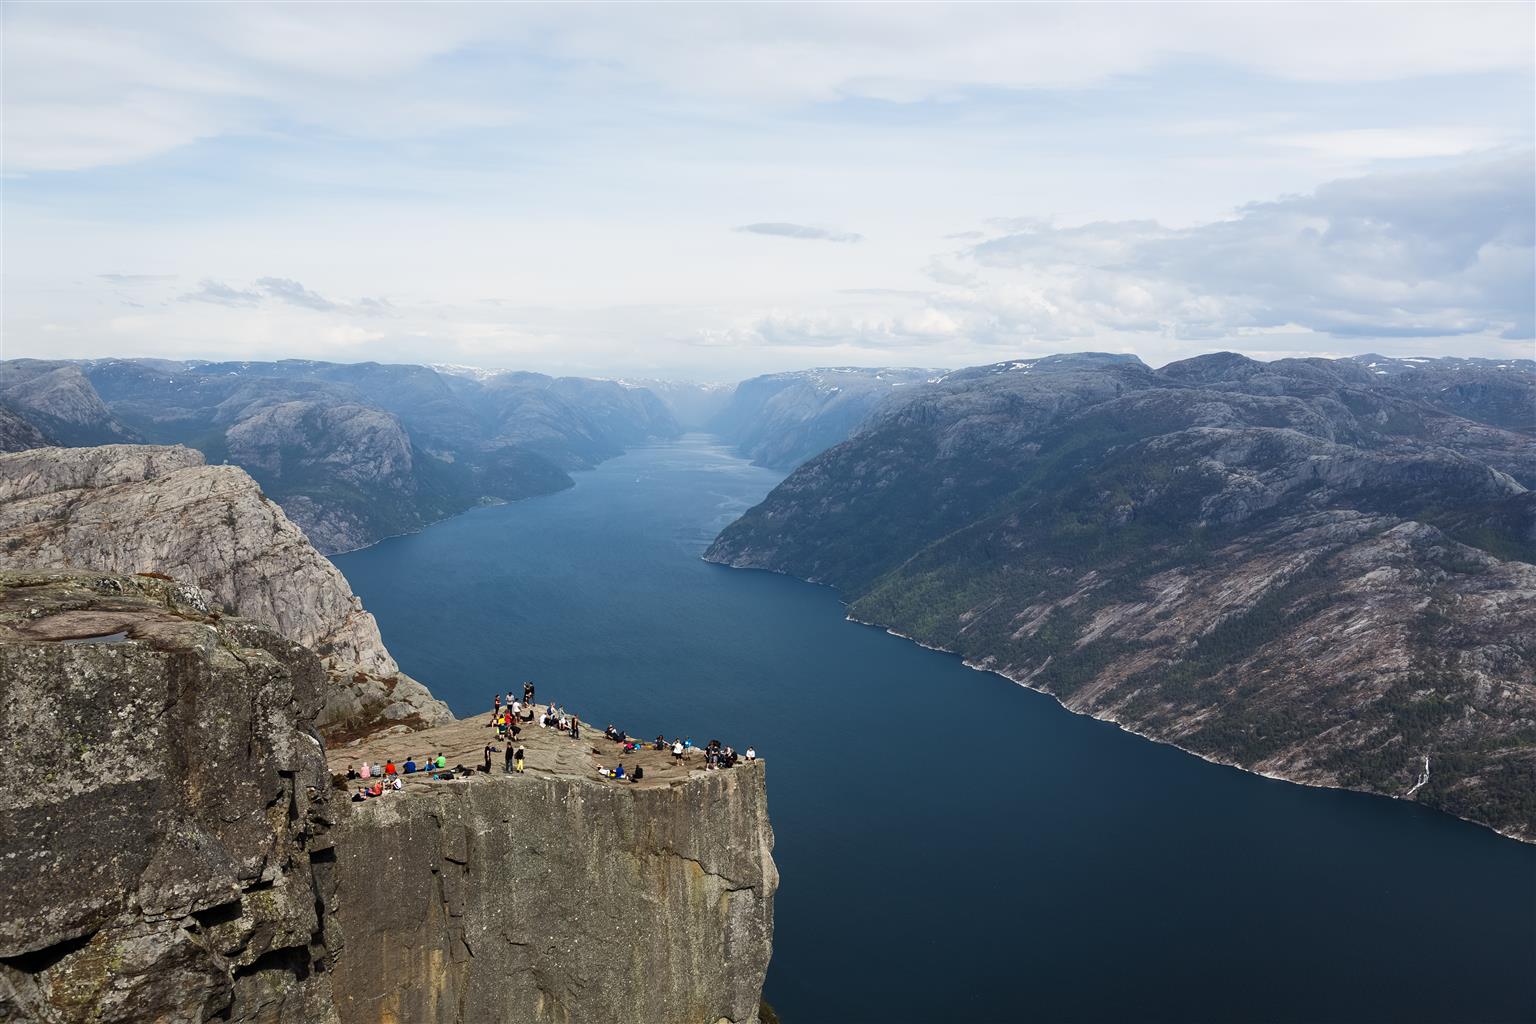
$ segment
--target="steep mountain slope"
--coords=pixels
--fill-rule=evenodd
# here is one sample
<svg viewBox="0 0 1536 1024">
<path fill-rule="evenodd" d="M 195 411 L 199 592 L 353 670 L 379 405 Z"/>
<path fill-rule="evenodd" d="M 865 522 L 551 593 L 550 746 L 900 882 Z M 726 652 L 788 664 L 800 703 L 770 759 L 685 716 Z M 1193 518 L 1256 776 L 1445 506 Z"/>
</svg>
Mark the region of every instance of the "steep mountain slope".
<svg viewBox="0 0 1536 1024">
<path fill-rule="evenodd" d="M 230 461 L 247 469 L 323 551 L 335 553 L 408 532 L 487 500 L 513 500 L 572 486 L 567 470 L 588 467 L 641 440 L 675 435 L 678 426 L 654 395 L 613 382 L 523 374 L 491 375 L 482 380 L 445 375 L 423 366 L 300 361 L 212 363 L 144 359 L 38 364 L 23 360 L 0 364 L 0 383 L 9 380 L 17 411 L 62 443 L 79 444 L 131 438 L 196 447 L 213 462 Z"/>
<path fill-rule="evenodd" d="M 0 400 L 35 429 L 64 444 L 83 445 L 114 443 L 136 440 L 134 432 L 117 419 L 103 402 L 79 367 L 70 363 L 23 359 L 0 362 Z"/>
<path fill-rule="evenodd" d="M 842 367 L 795 371 L 761 376 L 739 383 L 727 404 L 711 421 L 710 429 L 738 447 L 742 455 L 764 466 L 788 470 L 848 437 L 883 399 L 904 387 L 928 381 L 942 371 L 905 368 L 858 368 Z"/>
<path fill-rule="evenodd" d="M 1153 370 L 1132 359 L 1086 355 L 1021 361 L 960 371 L 883 407 L 853 438 L 806 464 L 720 536 L 706 557 L 735 565 L 769 568 L 840 586 L 858 619 L 875 622 L 1054 694 L 1068 706 L 1224 762 L 1315 784 L 1343 786 L 1414 798 L 1528 839 L 1536 838 L 1536 501 L 1536 449 L 1530 433 L 1470 421 L 1421 396 L 1426 389 L 1454 389 L 1461 370 L 1439 367 L 1440 380 L 1404 387 L 1351 361 L 1285 360 L 1267 364 L 1219 353 Z"/>
<path fill-rule="evenodd" d="M 0 456 L 0 570 L 87 569 L 101 572 L 158 574 L 200 587 L 219 605 L 270 627 L 321 656 L 330 679 L 317 725 L 329 735 L 340 736 L 389 727 L 423 728 L 452 718 L 447 708 L 400 670 L 382 643 L 375 621 L 351 591 L 344 577 L 239 467 L 204 465 L 201 454 L 186 448 L 118 445 L 89 448 L 43 448 Z"/>
<path fill-rule="evenodd" d="M 43 432 L 17 412 L 0 404 L 0 452 L 11 452 L 47 446 L 53 443 Z"/>
</svg>

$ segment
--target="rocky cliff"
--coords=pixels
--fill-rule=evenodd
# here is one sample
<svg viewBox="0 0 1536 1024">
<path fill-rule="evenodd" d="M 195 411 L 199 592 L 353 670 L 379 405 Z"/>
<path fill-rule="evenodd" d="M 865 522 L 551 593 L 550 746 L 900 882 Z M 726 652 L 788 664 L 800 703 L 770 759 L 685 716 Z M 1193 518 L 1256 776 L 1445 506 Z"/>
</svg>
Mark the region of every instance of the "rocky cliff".
<svg viewBox="0 0 1536 1024">
<path fill-rule="evenodd" d="M 209 593 L 214 604 L 269 626 L 320 655 L 329 676 L 317 724 L 329 736 L 345 736 L 382 727 L 420 728 L 452 718 L 447 708 L 397 667 L 380 638 L 376 622 L 351 591 L 344 577 L 239 467 L 204 465 L 201 454 L 183 447 L 110 445 L 91 448 L 46 448 L 0 455 L 0 569 L 77 568 L 116 573 L 157 573 L 196 585 Z"/>
<path fill-rule="evenodd" d="M 485 1021 L 717 1024 L 755 1022 L 771 945 L 774 871 L 761 762 L 714 774 L 667 766 L 674 776 L 631 786 L 597 778 L 589 747 L 547 729 L 528 739 L 530 772 L 439 781 L 409 776 L 404 791 L 357 803 L 327 775 L 319 741 L 308 727 L 326 682 L 315 656 L 264 627 L 225 615 L 197 588 L 137 575 L 0 572 L 0 754 L 11 767 L 12 795 L 0 817 L 0 1020 L 44 1024 L 230 1021 L 254 1024 L 478 1024 Z M 393 740 L 459 754 L 485 741 L 479 722 L 445 726 Z"/>
<path fill-rule="evenodd" d="M 1068 706 L 1217 760 L 1284 778 L 1410 798 L 1536 840 L 1536 494 L 1536 403 L 1514 416 L 1511 395 L 1536 396 L 1536 365 L 1438 364 L 1387 370 L 1371 361 L 1283 360 L 1267 364 L 1223 352 L 1151 370 L 1133 357 L 1080 354 L 961 370 L 881 407 L 854 437 L 806 464 L 721 535 L 706 557 L 733 565 L 768 568 L 835 585 L 848 597 L 851 617 L 882 625 L 1054 695 Z M 1491 409 L 1478 405 L 1478 394 L 1498 396 Z"/>
<path fill-rule="evenodd" d="M 564 773 L 530 748 L 530 775 L 414 785 L 410 792 L 358 805 L 336 832 L 336 919 L 347 950 L 332 972 L 342 1024 L 477 1024 L 482 1021 L 755 1023 L 772 942 L 772 897 L 777 886 L 761 762 L 692 777 L 660 788 L 634 788 L 598 779 L 594 771 Z"/>
<path fill-rule="evenodd" d="M 222 616 L 195 587 L 141 577 L 3 572 L 0 576 L 0 754 L 7 766 L 9 796 L 0 817 L 0 1020 L 41 1024 L 236 1021 L 335 1022 L 324 964 L 327 953 L 313 864 L 318 836 L 327 829 L 329 787 L 320 742 L 306 725 L 318 709 L 325 676 L 313 654 L 263 627 Z"/>
</svg>

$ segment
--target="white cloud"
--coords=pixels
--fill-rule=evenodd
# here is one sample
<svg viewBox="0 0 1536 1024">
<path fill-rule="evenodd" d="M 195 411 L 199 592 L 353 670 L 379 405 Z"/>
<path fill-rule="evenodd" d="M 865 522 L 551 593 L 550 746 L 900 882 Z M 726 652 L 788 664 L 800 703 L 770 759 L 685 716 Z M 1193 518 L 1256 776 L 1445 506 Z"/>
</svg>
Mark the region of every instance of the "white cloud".
<svg viewBox="0 0 1536 1024">
<path fill-rule="evenodd" d="M 1079 88 L 1184 60 L 1224 64 L 1286 79 L 1328 82 L 1384 81 L 1415 76 L 1525 71 L 1532 66 L 1533 7 L 1522 3 L 1397 4 L 893 5 L 532 5 L 154 4 L 68 5 L 13 2 L 6 10 L 6 160 L 13 170 L 75 169 L 140 160 L 202 139 L 266 130 L 276 123 L 318 123 L 337 131 L 431 136 L 449 125 L 504 125 L 522 115 L 522 94 L 487 97 L 480 81 L 468 78 L 442 95 L 423 96 L 414 78 L 445 59 L 490 48 L 582 89 L 605 79 L 617 90 L 654 89 L 701 103 L 814 103 L 861 97 L 899 103 L 952 98 L 971 88 Z"/>
<path fill-rule="evenodd" d="M 1190 339 L 1216 339 L 1246 330 L 1294 325 L 1335 336 L 1401 337 L 1494 334 L 1511 339 L 1536 337 L 1536 260 L 1533 256 L 1533 154 L 1418 173 L 1381 174 L 1329 183 L 1311 194 L 1248 205 L 1230 219 L 1174 230 L 1152 222 L 1093 223 L 1064 229 L 1037 222 L 966 250 L 980 280 L 971 287 L 943 292 L 938 301 L 994 328 L 1023 336 L 1090 337 L 1101 331 L 1143 331 Z"/>
<path fill-rule="evenodd" d="M 819 240 L 843 243 L 855 243 L 863 240 L 863 235 L 831 228 L 782 222 L 760 222 L 735 227 L 735 231 L 740 232 L 807 240 Z"/>
</svg>

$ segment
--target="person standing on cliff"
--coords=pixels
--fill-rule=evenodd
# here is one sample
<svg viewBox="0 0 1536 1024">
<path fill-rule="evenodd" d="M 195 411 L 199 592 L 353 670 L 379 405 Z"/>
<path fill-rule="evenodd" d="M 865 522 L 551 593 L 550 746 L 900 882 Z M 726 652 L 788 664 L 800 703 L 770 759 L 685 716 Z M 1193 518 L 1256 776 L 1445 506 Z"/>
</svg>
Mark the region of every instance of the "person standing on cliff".
<svg viewBox="0 0 1536 1024">
<path fill-rule="evenodd" d="M 508 742 L 505 748 L 504 757 L 504 774 L 511 774 L 513 770 L 514 753 L 512 744 Z"/>
<path fill-rule="evenodd" d="M 514 769 L 516 773 L 520 774 L 524 772 L 524 748 L 518 747 L 514 755 L 515 761 L 515 765 Z"/>
<path fill-rule="evenodd" d="M 483 755 L 484 773 L 491 774 L 493 747 L 489 742 L 484 748 Z"/>
</svg>

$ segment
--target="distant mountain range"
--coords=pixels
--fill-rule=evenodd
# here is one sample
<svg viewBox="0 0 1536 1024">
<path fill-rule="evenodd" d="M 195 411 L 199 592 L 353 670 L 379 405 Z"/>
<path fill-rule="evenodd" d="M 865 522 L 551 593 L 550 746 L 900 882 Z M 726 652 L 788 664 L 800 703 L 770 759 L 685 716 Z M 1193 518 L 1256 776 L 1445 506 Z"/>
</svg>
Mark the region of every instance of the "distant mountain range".
<svg viewBox="0 0 1536 1024">
<path fill-rule="evenodd" d="M 681 429 L 668 409 L 649 391 L 615 382 L 515 372 L 488 373 L 478 378 L 409 365 L 349 364 L 303 361 L 213 363 L 130 359 L 71 362 L 16 360 L 0 363 L 0 441 L 9 450 L 36 446 L 39 440 L 71 446 L 127 442 L 187 445 L 202 451 L 210 463 L 230 462 L 246 469 L 325 553 L 347 550 L 414 529 L 483 501 L 515 499 L 571 487 L 569 471 L 591 466 L 644 439 L 674 437 Z"/>
<path fill-rule="evenodd" d="M 904 387 L 924 383 L 945 373 L 941 369 L 831 367 L 771 374 L 740 382 L 708 424 L 708 429 L 737 446 L 743 456 L 770 468 L 790 469 L 849 437 L 881 403 Z"/>
<path fill-rule="evenodd" d="M 1133 357 L 1089 353 L 1005 362 L 944 374 L 886 398 L 848 440 L 809 460 L 718 538 L 706 557 L 727 564 L 771 569 L 838 586 L 858 620 L 879 624 L 1055 695 L 1063 704 L 1223 762 L 1299 781 L 1411 797 L 1526 839 L 1536 839 L 1536 493 L 1536 362 L 1469 359 L 1287 359 L 1264 363 L 1222 352 L 1151 369 Z"/>
</svg>

